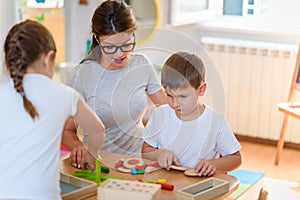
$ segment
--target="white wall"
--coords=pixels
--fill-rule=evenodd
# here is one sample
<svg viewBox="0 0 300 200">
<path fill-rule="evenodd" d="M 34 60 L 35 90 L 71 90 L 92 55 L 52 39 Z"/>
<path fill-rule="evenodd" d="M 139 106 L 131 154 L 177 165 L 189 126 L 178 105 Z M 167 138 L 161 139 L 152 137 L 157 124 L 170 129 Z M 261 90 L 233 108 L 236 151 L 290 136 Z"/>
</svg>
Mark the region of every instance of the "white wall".
<svg viewBox="0 0 300 200">
<path fill-rule="evenodd" d="M 203 60 L 207 67 L 207 75 L 206 80 L 208 83 L 208 89 L 206 94 L 203 100 L 209 105 L 222 112 L 225 112 L 225 96 L 222 82 L 220 76 L 214 63 L 209 57 L 204 49 L 200 45 L 199 41 L 195 40 L 196 36 L 195 25 L 194 24 L 182 26 L 172 26 L 168 25 L 168 0 L 158 0 L 159 5 L 160 15 L 160 20 L 158 26 L 150 38 L 142 43 L 137 45 L 135 52 L 141 52 L 147 55 L 155 66 L 159 69 L 165 61 L 172 53 L 180 51 L 188 51 L 201 56 Z"/>
<path fill-rule="evenodd" d="M 151 37 L 143 43 L 138 45 L 136 50 L 146 54 L 156 66 L 162 65 L 166 58 L 174 51 L 185 51 L 196 52 L 204 58 L 207 69 L 208 94 L 206 94 L 206 102 L 210 105 L 226 114 L 230 113 L 228 117 L 229 122 L 236 133 L 249 136 L 277 140 L 280 130 L 281 122 L 277 117 L 282 115 L 277 108 L 278 99 L 273 99 L 269 101 L 262 101 L 268 98 L 260 98 L 257 102 L 262 105 L 269 104 L 273 101 L 272 108 L 269 106 L 267 111 L 263 111 L 271 116 L 266 117 L 259 112 L 247 111 L 247 113 L 241 112 L 248 109 L 248 107 L 237 107 L 245 103 L 244 99 L 248 99 L 249 103 L 249 95 L 242 96 L 230 86 L 231 94 L 227 91 L 228 82 L 231 84 L 243 74 L 245 79 L 249 80 L 253 78 L 248 72 L 251 69 L 265 70 L 267 66 L 272 69 L 275 69 L 273 65 L 268 65 L 262 69 L 254 63 L 251 67 L 251 62 L 246 63 L 248 67 L 242 64 L 237 66 L 237 69 L 233 70 L 231 65 L 227 62 L 216 62 L 223 56 L 228 56 L 223 52 L 217 57 L 213 57 L 213 62 L 206 54 L 200 46 L 201 38 L 205 36 L 212 36 L 223 38 L 231 38 L 243 40 L 258 41 L 298 45 L 300 37 L 300 34 L 281 34 L 262 32 L 223 29 L 214 27 L 202 26 L 198 24 L 174 27 L 167 24 L 168 18 L 167 7 L 168 0 L 160 0 L 161 20 L 157 29 Z M 297 119 L 293 119 L 287 134 L 286 141 L 300 143 L 299 130 L 298 126 L 292 125 L 298 123 Z M 255 83 L 248 88 L 244 87 L 243 83 L 237 80 L 237 85 L 244 93 L 252 91 L 260 92 L 259 88 L 265 88 L 266 83 L 258 85 L 259 89 L 255 90 Z M 258 127 L 258 131 L 249 129 L 245 133 L 242 125 L 249 127 L 255 127 L 258 123 L 254 123 L 246 118 L 250 114 L 255 120 L 262 119 L 258 122 L 262 124 Z M 227 80 L 227 85 L 223 85 L 222 80 L 226 79 L 225 74 L 229 74 L 232 76 Z M 278 94 L 278 89 L 271 88 L 268 93 Z M 230 66 L 223 71 L 218 69 L 224 65 Z M 276 68 L 275 74 L 282 73 Z M 271 62 L 275 62 L 276 58 L 270 58 Z M 267 125 L 270 125 L 270 130 L 266 130 Z M 263 77 L 269 76 L 266 72 Z M 239 124 L 235 123 L 236 119 L 238 119 Z M 289 67 L 293 68 L 293 63 Z M 236 58 L 237 61 L 242 58 Z M 215 67 L 214 63 L 218 64 Z M 257 98 L 259 96 L 253 95 Z"/>
<path fill-rule="evenodd" d="M 0 3 L 0 52 L 0 82 L 5 80 L 7 79 L 7 75 L 5 71 L 4 56 L 3 51 L 3 47 L 6 36 L 10 28 L 16 23 L 20 21 L 19 11 L 20 9 L 20 1 L 16 0 L 7 1 L 1 0 Z"/>
<path fill-rule="evenodd" d="M 65 62 L 76 63 L 80 62 L 80 60 L 84 58 L 86 51 L 86 43 L 89 38 L 90 40 L 91 32 L 91 19 L 95 9 L 102 3 L 102 0 L 89 0 L 87 5 L 80 5 L 78 1 L 68 0 L 63 2 L 66 4 L 64 5 L 65 11 L 65 50 Z"/>
<path fill-rule="evenodd" d="M 233 38 L 237 39 L 284 43 L 288 44 L 297 45 L 299 40 L 299 35 L 284 35 L 276 34 L 239 31 L 234 31 L 226 29 L 217 29 L 214 27 L 204 27 L 196 24 L 181 26 L 172 26 L 168 25 L 168 6 L 169 0 L 156 0 L 159 4 L 160 16 L 160 20 L 156 29 L 148 39 L 137 45 L 135 52 L 141 52 L 147 55 L 157 68 L 161 67 L 161 66 L 170 54 L 176 51 L 188 51 L 201 55 L 207 67 L 207 73 L 208 91 L 204 100 L 204 101 L 218 110 L 226 113 L 227 108 L 226 105 L 229 99 L 222 83 L 223 75 L 218 73 L 218 67 L 215 66 L 213 61 L 209 57 L 200 45 L 200 41 L 203 36 L 211 36 Z M 66 9 L 70 9 L 66 13 L 66 24 L 67 44 L 66 61 L 78 61 L 84 57 L 86 41 L 90 35 L 90 19 L 97 4 L 95 1 L 89 0 L 89 7 L 83 7 L 78 5 L 78 2 L 72 2 L 66 1 Z M 240 98 L 235 94 L 230 94 L 232 98 Z M 250 136 L 256 137 L 255 133 L 246 133 Z M 300 141 L 293 138 L 290 142 L 296 142 Z M 232 73 L 232 70 L 227 70 L 226 73 Z M 235 108 L 234 112 L 239 113 L 239 111 Z M 244 119 L 244 117 L 240 115 L 240 119 Z M 242 69 L 244 74 L 245 72 L 245 68 Z M 244 121 L 242 123 L 248 123 L 250 122 Z M 80 12 L 80 18 L 78 16 Z"/>
</svg>

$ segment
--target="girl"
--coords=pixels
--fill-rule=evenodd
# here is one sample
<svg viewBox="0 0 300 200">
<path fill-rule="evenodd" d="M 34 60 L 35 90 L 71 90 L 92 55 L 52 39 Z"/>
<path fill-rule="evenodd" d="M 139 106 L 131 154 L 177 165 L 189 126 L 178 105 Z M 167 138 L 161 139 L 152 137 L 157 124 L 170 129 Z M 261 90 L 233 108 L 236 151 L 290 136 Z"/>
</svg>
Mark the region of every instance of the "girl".
<svg viewBox="0 0 300 200">
<path fill-rule="evenodd" d="M 88 143 L 88 147 L 91 155 L 95 156 L 104 139 L 104 126 L 97 116 L 91 111 L 80 96 L 72 89 L 66 86 L 57 83 L 51 80 L 54 71 L 56 48 L 54 40 L 50 32 L 42 25 L 34 21 L 28 20 L 12 27 L 7 35 L 4 46 L 5 62 L 11 78 L 10 82 L 0 83 L 0 120 L 1 124 L 0 141 L 0 156 L 2 160 L 0 167 L 1 174 L 0 183 L 0 199 L 35 199 L 39 200 L 43 199 L 47 200 L 60 199 L 59 174 L 59 162 L 61 138 L 61 134 L 66 120 L 69 116 L 73 116 L 76 122 L 84 129 L 89 132 Z"/>
</svg>

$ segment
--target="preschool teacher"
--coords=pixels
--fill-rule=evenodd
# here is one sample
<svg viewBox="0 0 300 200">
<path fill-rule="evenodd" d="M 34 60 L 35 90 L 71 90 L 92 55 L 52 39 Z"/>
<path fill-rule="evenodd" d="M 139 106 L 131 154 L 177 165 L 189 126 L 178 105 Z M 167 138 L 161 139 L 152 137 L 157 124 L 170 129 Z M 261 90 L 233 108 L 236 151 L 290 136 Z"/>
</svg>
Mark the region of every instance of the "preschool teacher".
<svg viewBox="0 0 300 200">
<path fill-rule="evenodd" d="M 134 156 L 140 156 L 141 148 L 143 141 L 141 137 L 141 131 L 143 127 L 142 118 L 148 107 L 148 97 L 157 106 L 161 105 L 166 103 L 166 97 L 153 66 L 149 60 L 144 54 L 132 53 L 136 44 L 135 40 L 136 20 L 131 8 L 127 4 L 122 1 L 105 1 L 96 8 L 92 18 L 92 31 L 93 37 L 90 51 L 88 55 L 79 65 L 75 67 L 70 76 L 68 84 L 80 93 L 88 104 L 96 113 L 102 121 L 105 127 L 105 132 L 106 138 L 101 150 L 105 151 Z M 77 129 L 73 119 L 68 118 L 63 134 L 63 143 L 71 152 L 70 158 L 73 166 L 80 168 L 90 168 L 93 164 L 88 165 L 82 161 L 84 156 L 90 156 L 84 145 L 87 141 L 87 132 L 83 132 L 83 144 L 76 135 Z"/>
</svg>

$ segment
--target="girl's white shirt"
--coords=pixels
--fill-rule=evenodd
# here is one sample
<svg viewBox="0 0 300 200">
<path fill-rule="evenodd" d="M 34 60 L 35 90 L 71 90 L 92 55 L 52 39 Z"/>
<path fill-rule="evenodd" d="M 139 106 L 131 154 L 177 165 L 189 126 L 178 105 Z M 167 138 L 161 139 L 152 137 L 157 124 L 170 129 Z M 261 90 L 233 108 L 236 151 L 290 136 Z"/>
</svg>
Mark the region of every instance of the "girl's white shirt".
<svg viewBox="0 0 300 200">
<path fill-rule="evenodd" d="M 1 126 L 0 137 L 0 156 L 1 160 L 0 169 L 1 173 L 0 184 L 0 198 L 17 199 L 27 199 L 46 200 L 61 199 L 59 180 L 59 165 L 61 137 L 64 124 L 68 116 L 72 116 L 76 114 L 79 94 L 69 87 L 65 85 L 55 82 L 46 76 L 38 74 L 25 74 L 23 81 L 24 90 L 27 98 L 31 101 L 39 114 L 39 118 L 34 121 L 25 110 L 23 104 L 23 100 L 20 94 L 16 92 L 12 80 L 0 84 L 0 122 Z"/>
</svg>

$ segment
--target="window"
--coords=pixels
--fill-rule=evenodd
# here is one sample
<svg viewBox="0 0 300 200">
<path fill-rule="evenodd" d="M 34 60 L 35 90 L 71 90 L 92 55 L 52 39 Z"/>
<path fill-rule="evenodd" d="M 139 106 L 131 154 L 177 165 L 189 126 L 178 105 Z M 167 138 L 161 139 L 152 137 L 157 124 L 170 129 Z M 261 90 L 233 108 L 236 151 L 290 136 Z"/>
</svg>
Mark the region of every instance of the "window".
<svg viewBox="0 0 300 200">
<path fill-rule="evenodd" d="M 256 15 L 256 16 L 259 15 L 266 13 L 268 4 L 268 1 L 266 0 L 224 0 L 223 3 L 223 15 L 235 15 L 239 16 Z M 268 0 L 271 1 L 273 0 Z"/>
<path fill-rule="evenodd" d="M 64 2 L 64 0 L 27 0 L 27 7 L 30 8 L 49 8 L 47 9 L 52 8 L 63 8 Z"/>
<path fill-rule="evenodd" d="M 212 12 L 209 5 L 209 0 L 197 0 L 199 1 L 191 0 L 170 0 L 169 7 L 169 24 L 174 25 L 179 25 L 193 23 L 198 22 L 202 20 L 206 20 L 211 18 L 212 16 Z"/>
<path fill-rule="evenodd" d="M 56 55 L 56 64 L 58 64 L 65 61 L 65 33 L 64 10 L 64 0 L 22 0 L 22 7 L 20 11 L 21 15 L 21 20 L 32 19 L 30 20 L 35 20 L 41 23 L 49 29 L 53 36 L 56 43 L 57 52 Z"/>
<path fill-rule="evenodd" d="M 265 29 L 277 31 L 283 31 L 290 32 L 288 31 L 300 32 L 300 13 L 298 9 L 300 8 L 300 0 L 225 0 L 170 0 L 169 3 L 170 10 L 169 17 L 169 23 L 172 25 L 180 25 L 194 23 L 200 23 L 214 21 L 221 21 L 241 23 L 255 27 L 257 29 Z"/>
</svg>

